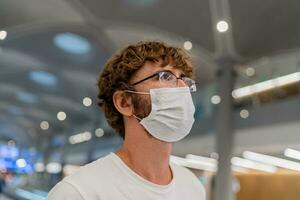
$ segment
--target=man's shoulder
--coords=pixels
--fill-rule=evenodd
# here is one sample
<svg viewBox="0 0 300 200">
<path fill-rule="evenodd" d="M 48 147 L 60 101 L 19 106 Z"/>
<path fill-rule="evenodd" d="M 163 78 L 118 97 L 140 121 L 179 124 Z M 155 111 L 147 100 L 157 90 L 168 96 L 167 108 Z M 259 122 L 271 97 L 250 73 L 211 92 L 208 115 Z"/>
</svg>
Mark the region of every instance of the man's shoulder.
<svg viewBox="0 0 300 200">
<path fill-rule="evenodd" d="M 108 191 L 111 191 L 115 182 L 116 178 L 114 178 L 115 174 L 118 169 L 114 162 L 113 156 L 112 152 L 111 154 L 85 165 L 81 167 L 73 174 L 66 177 L 55 186 L 50 192 L 47 199 L 52 200 L 68 199 L 72 200 L 93 199 L 98 199 L 97 197 Z"/>
<path fill-rule="evenodd" d="M 112 161 L 111 154 L 94 161 L 79 168 L 75 173 L 64 178 L 65 183 L 66 182 L 73 183 L 82 183 L 86 181 L 89 182 L 93 182 L 93 180 L 97 180 L 99 181 L 98 177 L 104 177 L 111 171 L 111 167 L 113 163 Z"/>
<path fill-rule="evenodd" d="M 73 174 L 66 177 L 55 186 L 50 192 L 48 196 L 47 200 L 66 199 L 76 199 L 94 199 L 92 197 L 96 196 L 100 190 L 104 190 L 109 185 L 108 182 L 110 180 L 113 173 L 113 164 L 112 155 L 111 154 L 92 162 L 81 167 Z"/>
<path fill-rule="evenodd" d="M 82 195 L 78 189 L 71 184 L 64 181 L 61 181 L 52 188 L 49 192 L 47 196 L 46 200 L 59 200 L 63 199 L 68 200 L 82 200 L 84 199 Z"/>
</svg>

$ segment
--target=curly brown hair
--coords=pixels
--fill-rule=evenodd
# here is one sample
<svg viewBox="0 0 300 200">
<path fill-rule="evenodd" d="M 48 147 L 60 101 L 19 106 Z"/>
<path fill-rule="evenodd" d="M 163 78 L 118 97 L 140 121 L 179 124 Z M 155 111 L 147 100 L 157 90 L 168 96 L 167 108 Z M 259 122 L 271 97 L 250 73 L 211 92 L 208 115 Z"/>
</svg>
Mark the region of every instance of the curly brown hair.
<svg viewBox="0 0 300 200">
<path fill-rule="evenodd" d="M 124 140 L 125 136 L 125 132 L 123 118 L 122 114 L 118 112 L 113 103 L 113 95 L 115 91 L 128 89 L 129 81 L 135 72 L 141 68 L 145 63 L 146 61 L 157 62 L 162 61 L 162 67 L 168 65 L 171 60 L 174 63 L 177 69 L 181 69 L 185 74 L 186 76 L 191 77 L 193 74 L 193 68 L 190 61 L 190 55 L 185 51 L 180 48 L 171 46 L 159 41 L 150 41 L 144 42 L 142 41 L 134 45 L 130 45 L 113 55 L 106 63 L 98 81 L 99 95 L 98 93 L 99 102 L 98 104 L 103 110 L 108 123 Z"/>
</svg>

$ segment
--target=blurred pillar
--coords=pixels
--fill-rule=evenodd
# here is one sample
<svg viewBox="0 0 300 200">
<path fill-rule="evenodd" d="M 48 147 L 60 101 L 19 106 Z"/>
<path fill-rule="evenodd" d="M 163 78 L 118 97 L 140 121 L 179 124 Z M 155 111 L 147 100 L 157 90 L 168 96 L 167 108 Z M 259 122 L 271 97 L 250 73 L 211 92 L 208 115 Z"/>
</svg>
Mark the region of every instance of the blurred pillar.
<svg viewBox="0 0 300 200">
<path fill-rule="evenodd" d="M 214 196 L 214 200 L 233 200 L 232 182 L 231 163 L 233 144 L 233 101 L 232 94 L 234 83 L 235 78 L 234 67 L 234 61 L 229 58 L 223 58 L 218 60 L 219 68 L 218 76 L 219 80 L 219 91 L 218 93 L 221 98 L 221 102 L 218 106 L 217 113 L 216 129 L 217 135 L 216 145 L 218 154 L 219 156 L 218 169 L 215 181 Z"/>
<path fill-rule="evenodd" d="M 209 0 L 211 12 L 215 44 L 215 57 L 218 67 L 218 82 L 219 94 L 221 98 L 221 102 L 218 106 L 217 114 L 216 129 L 217 136 L 216 143 L 217 150 L 219 157 L 218 171 L 215 180 L 214 195 L 214 200 L 233 200 L 232 182 L 231 165 L 231 160 L 233 145 L 233 101 L 232 94 L 234 83 L 234 66 L 239 59 L 240 59 L 235 50 L 233 41 L 232 30 L 229 1 L 227 0 Z M 227 27 L 221 29 L 216 27 L 221 22 Z"/>
<path fill-rule="evenodd" d="M 96 114 L 94 116 L 95 119 L 93 120 L 91 132 L 92 136 L 91 142 L 90 140 L 87 152 L 87 162 L 89 163 L 93 161 L 94 161 L 93 155 L 96 149 L 97 139 L 99 138 L 95 137 L 95 131 L 98 127 L 99 129 L 99 125 L 101 121 L 100 117 Z"/>
</svg>

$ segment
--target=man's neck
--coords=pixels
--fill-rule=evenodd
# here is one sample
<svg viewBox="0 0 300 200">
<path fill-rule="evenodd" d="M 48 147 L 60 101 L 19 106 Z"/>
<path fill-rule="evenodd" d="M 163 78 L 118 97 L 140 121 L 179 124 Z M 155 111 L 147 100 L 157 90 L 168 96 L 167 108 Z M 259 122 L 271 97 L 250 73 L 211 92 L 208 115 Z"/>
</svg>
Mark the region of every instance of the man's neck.
<svg viewBox="0 0 300 200">
<path fill-rule="evenodd" d="M 149 181 L 161 185 L 166 185 L 170 183 L 172 179 L 172 172 L 169 166 L 169 157 L 171 153 L 172 149 L 172 144 L 163 142 L 156 139 L 148 135 L 148 133 L 134 134 L 138 137 L 132 137 L 128 134 L 124 141 L 123 146 L 116 153 L 123 161 L 126 165 L 136 173 L 144 178 Z"/>
</svg>

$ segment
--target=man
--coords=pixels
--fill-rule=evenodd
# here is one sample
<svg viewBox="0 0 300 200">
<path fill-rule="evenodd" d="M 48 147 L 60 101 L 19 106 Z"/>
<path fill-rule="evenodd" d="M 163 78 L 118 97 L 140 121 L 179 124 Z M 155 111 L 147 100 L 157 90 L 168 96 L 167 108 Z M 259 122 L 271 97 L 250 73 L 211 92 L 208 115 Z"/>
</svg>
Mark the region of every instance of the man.
<svg viewBox="0 0 300 200">
<path fill-rule="evenodd" d="M 194 107 L 191 96 L 191 91 L 196 91 L 195 83 L 191 78 L 193 70 L 187 54 L 179 48 L 169 46 L 161 42 L 141 42 L 137 44 L 129 46 L 114 55 L 106 64 L 98 82 L 100 105 L 104 111 L 107 120 L 110 125 L 124 140 L 122 147 L 116 152 L 82 167 L 78 172 L 64 179 L 51 190 L 47 200 L 125 200 L 205 200 L 205 191 L 198 179 L 188 170 L 169 162 L 172 149 L 172 143 L 181 140 L 189 133 L 194 121 Z"/>
</svg>

